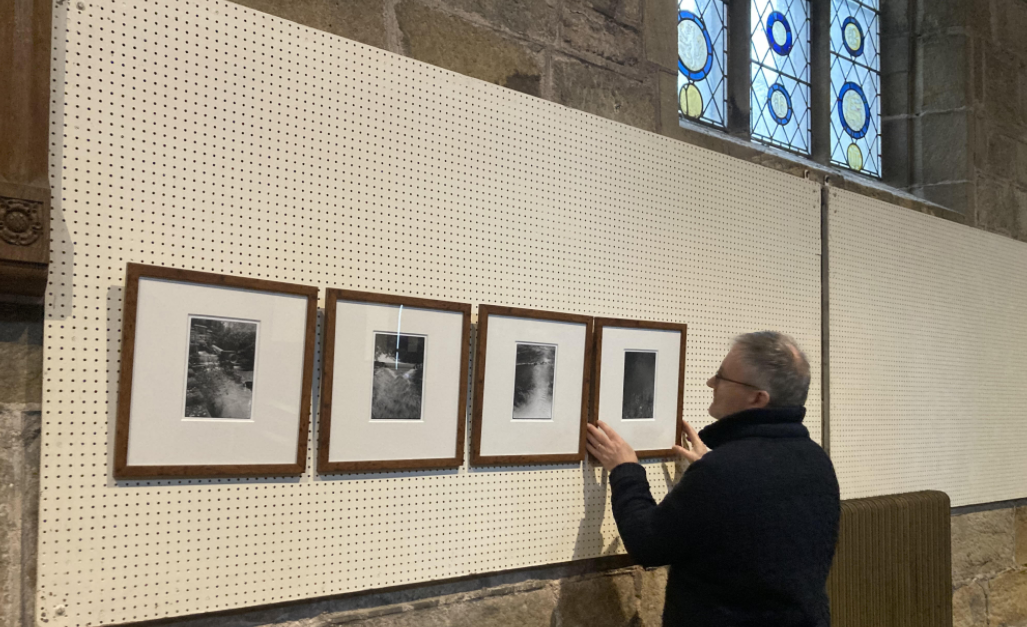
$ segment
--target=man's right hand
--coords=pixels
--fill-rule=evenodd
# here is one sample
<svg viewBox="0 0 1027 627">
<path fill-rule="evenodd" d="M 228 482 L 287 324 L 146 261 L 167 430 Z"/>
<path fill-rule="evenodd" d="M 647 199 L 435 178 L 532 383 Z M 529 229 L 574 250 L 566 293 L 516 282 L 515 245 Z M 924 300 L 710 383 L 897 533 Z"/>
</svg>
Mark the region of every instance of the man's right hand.
<svg viewBox="0 0 1027 627">
<path fill-rule="evenodd" d="M 704 455 L 710 451 L 699 437 L 697 433 L 691 425 L 683 419 L 681 419 L 685 441 L 681 443 L 690 445 L 688 447 L 676 444 L 673 448 L 678 456 L 683 457 L 690 463 L 696 462 Z"/>
</svg>

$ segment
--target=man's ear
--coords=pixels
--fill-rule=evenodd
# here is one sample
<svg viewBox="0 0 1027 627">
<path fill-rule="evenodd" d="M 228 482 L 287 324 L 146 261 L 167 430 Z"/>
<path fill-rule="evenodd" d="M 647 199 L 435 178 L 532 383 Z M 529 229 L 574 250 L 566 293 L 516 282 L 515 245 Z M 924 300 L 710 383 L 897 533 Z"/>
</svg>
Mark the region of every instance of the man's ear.
<svg viewBox="0 0 1027 627">
<path fill-rule="evenodd" d="M 759 390 L 756 394 L 755 398 L 753 402 L 756 408 L 762 408 L 768 405 L 770 400 L 770 396 L 768 392 L 764 390 Z"/>
</svg>

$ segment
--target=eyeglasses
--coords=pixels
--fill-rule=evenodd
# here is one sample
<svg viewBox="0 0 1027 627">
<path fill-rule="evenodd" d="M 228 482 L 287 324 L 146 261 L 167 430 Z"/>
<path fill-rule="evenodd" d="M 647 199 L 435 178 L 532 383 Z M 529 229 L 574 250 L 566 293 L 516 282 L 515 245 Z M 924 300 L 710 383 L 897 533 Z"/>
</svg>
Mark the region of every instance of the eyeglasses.
<svg viewBox="0 0 1027 627">
<path fill-rule="evenodd" d="M 747 387 L 757 390 L 763 390 L 760 387 L 750 384 L 728 378 L 722 375 L 719 369 L 713 378 L 719 381 L 723 381 L 733 383 Z"/>
</svg>

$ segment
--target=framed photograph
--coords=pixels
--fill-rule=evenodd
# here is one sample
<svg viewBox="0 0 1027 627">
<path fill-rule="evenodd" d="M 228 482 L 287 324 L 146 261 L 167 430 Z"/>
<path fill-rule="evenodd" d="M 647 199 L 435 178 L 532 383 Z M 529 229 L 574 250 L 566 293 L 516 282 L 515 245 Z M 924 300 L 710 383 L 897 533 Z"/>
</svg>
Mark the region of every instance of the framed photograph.
<svg viewBox="0 0 1027 627">
<path fill-rule="evenodd" d="M 673 445 L 680 440 L 684 393 L 685 356 L 687 325 L 682 324 L 598 318 L 595 322 L 595 359 L 591 419 L 604 421 L 616 430 L 635 450 L 638 457 L 664 457 L 673 455 Z"/>
<path fill-rule="evenodd" d="M 127 267 L 123 317 L 121 360 L 113 473 L 116 478 L 283 475 L 300 474 L 305 470 L 310 411 L 318 288 L 257 279 L 129 263 Z"/>
<path fill-rule="evenodd" d="M 592 348 L 592 319 L 588 316 L 486 305 L 480 305 L 478 312 L 478 327 L 473 398 L 471 463 L 475 465 L 496 465 L 575 462 L 584 459 L 584 441 L 588 407 L 589 374 Z"/>
<path fill-rule="evenodd" d="M 444 468 L 459 467 L 463 461 L 469 358 L 471 305 L 433 300 L 333 289 L 327 290 L 320 407 L 318 427 L 318 469 L 321 473 Z"/>
</svg>

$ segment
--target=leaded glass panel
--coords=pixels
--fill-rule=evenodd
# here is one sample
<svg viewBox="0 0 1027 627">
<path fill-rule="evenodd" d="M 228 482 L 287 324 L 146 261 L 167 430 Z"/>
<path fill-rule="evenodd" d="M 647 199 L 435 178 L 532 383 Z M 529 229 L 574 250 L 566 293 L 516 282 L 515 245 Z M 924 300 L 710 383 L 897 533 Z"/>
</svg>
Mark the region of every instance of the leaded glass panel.
<svg viewBox="0 0 1027 627">
<path fill-rule="evenodd" d="M 831 162 L 878 178 L 881 172 L 880 151 L 880 75 L 878 4 L 876 0 L 832 0 L 831 29 L 831 86 L 832 96 L 831 125 L 832 129 Z"/>
<path fill-rule="evenodd" d="M 678 7 L 678 101 L 679 113 L 682 118 L 696 120 L 723 128 L 726 121 L 726 96 L 725 73 L 726 39 L 725 4 L 723 0 L 680 0 Z"/>
<path fill-rule="evenodd" d="M 752 80 L 750 124 L 752 138 L 804 154 L 810 153 L 810 139 L 809 96 L 810 92 L 809 65 L 810 35 L 808 0 L 753 0 L 751 14 L 751 76 Z"/>
</svg>

